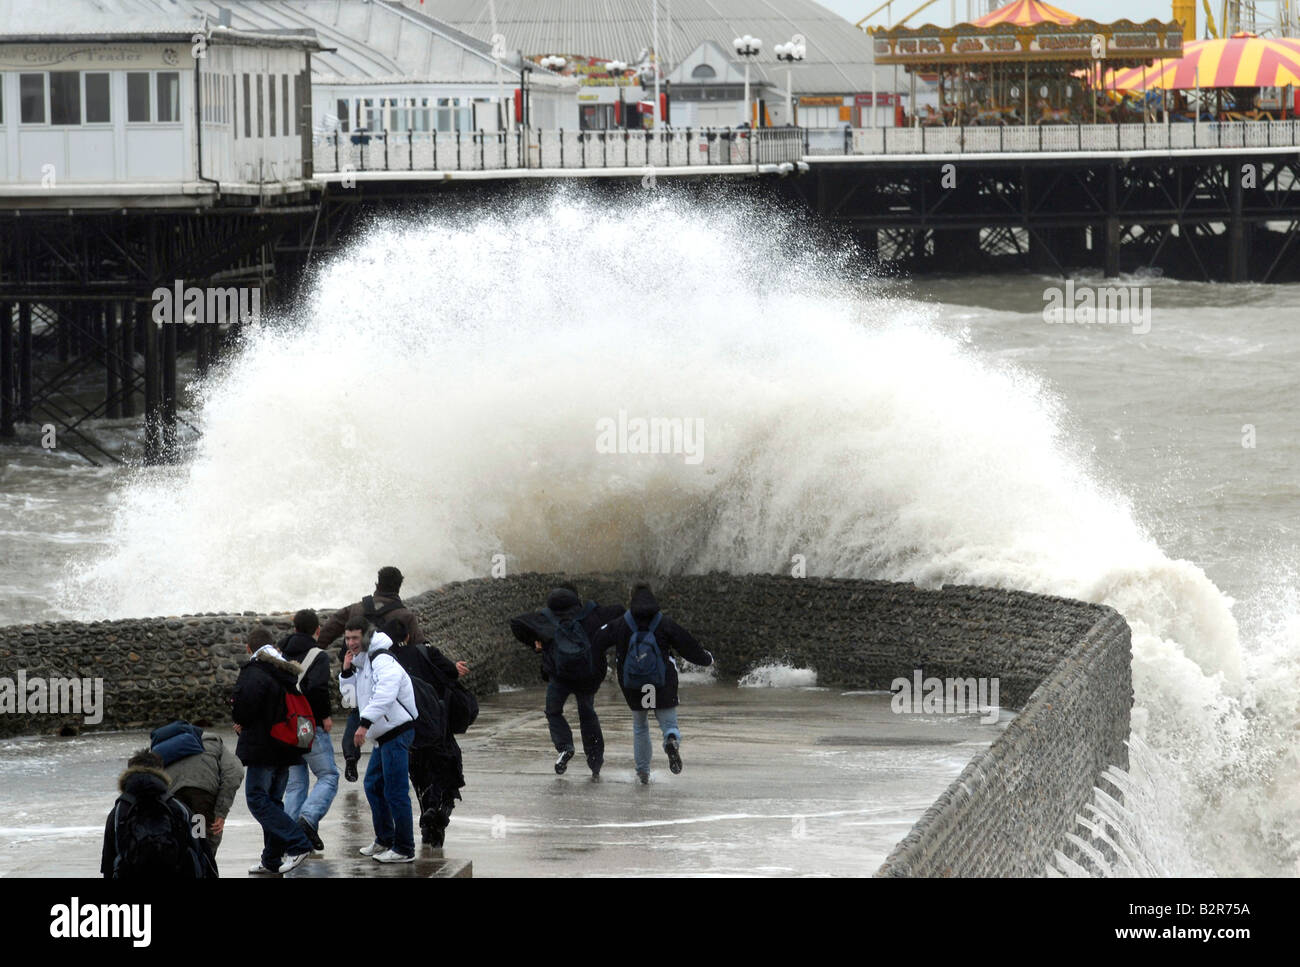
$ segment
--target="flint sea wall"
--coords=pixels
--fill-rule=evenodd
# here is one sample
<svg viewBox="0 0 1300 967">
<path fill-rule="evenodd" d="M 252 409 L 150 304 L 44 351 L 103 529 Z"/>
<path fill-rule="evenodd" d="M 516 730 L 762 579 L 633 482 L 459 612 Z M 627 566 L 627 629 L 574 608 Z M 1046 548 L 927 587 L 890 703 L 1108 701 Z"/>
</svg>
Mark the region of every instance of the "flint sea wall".
<svg viewBox="0 0 1300 967">
<path fill-rule="evenodd" d="M 661 604 L 716 655 L 719 680 L 733 679 L 771 659 L 817 670 L 819 685 L 887 691 L 895 678 L 998 678 L 1001 705 L 1019 713 L 990 747 L 976 756 L 894 849 L 877 873 L 886 876 L 1041 876 L 1108 766 L 1126 767 L 1132 692 L 1129 627 L 1115 610 L 1068 599 L 975 587 L 948 586 L 936 591 L 890 582 L 713 574 L 653 580 Z M 8 679 L 11 700 L 20 669 L 30 679 L 103 679 L 103 717 L 94 729 L 149 728 L 181 716 L 200 723 L 229 720 L 228 696 L 245 653 L 241 638 L 254 623 L 266 624 L 277 634 L 288 629 L 290 615 L 244 613 L 90 622 L 61 622 L 0 628 L 0 690 Z M 539 607 L 558 576 L 528 574 L 450 584 L 408 599 L 432 641 L 475 669 L 468 682 L 482 697 L 496 693 L 498 685 L 536 683 L 536 658 L 510 636 L 506 618 Z M 74 734 L 87 728 L 84 714 L 22 713 L 15 707 L 0 714 L 0 736 L 42 733 Z M 625 601 L 629 579 L 621 576 L 571 576 L 584 596 L 604 601 Z"/>
</svg>

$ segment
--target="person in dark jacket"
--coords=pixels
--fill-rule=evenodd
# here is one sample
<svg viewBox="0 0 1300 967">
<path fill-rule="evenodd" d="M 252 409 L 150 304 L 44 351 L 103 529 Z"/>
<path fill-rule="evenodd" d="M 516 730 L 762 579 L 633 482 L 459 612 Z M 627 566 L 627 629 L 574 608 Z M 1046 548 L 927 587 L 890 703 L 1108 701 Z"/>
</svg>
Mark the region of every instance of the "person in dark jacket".
<svg viewBox="0 0 1300 967">
<path fill-rule="evenodd" d="M 329 653 L 318 646 L 319 621 L 315 610 L 302 609 L 293 616 L 294 631 L 277 645 L 285 659 L 303 664 L 315 648 L 315 653 L 302 681 L 301 690 L 312 706 L 317 728 L 315 741 L 301 763 L 290 767 L 284 802 L 285 812 L 299 824 L 316 851 L 325 849 L 318 830 L 337 793 L 339 778 L 331 734 L 332 725 L 330 688 L 332 681 Z M 308 770 L 317 780 L 308 795 Z"/>
<path fill-rule="evenodd" d="M 271 633 L 260 625 L 251 630 L 247 639 L 247 649 L 252 657 L 240 670 L 232 698 L 232 715 L 239 738 L 235 753 L 246 768 L 245 783 L 246 801 L 250 812 L 263 828 L 264 848 L 259 863 L 249 869 L 250 874 L 286 873 L 302 863 L 311 852 L 312 844 L 301 828 L 284 810 L 283 801 L 290 766 L 302 763 L 302 752 L 274 739 L 270 733 L 272 726 L 286 715 L 284 694 L 296 690 L 301 668 L 297 663 L 287 661 L 271 643 Z"/>
<path fill-rule="evenodd" d="M 510 620 L 511 631 L 521 643 L 541 653 L 541 676 L 548 684 L 545 703 L 545 712 L 551 739 L 558 754 L 555 766 L 555 773 L 563 774 L 574 753 L 573 734 L 562 709 L 570 694 L 574 696 L 577 704 L 584 753 L 593 778 L 598 778 L 603 762 L 603 735 L 594 704 L 595 696 L 606 674 L 606 663 L 601 653 L 592 652 L 587 663 L 588 674 L 576 676 L 564 675 L 557 667 L 555 637 L 559 622 L 578 620 L 590 644 L 601 626 L 617 617 L 623 609 L 617 606 L 600 606 L 593 602 L 583 603 L 574 585 L 566 584 L 553 589 L 548 596 L 546 610 L 518 616 Z"/>
<path fill-rule="evenodd" d="M 409 773 L 421 808 L 420 823 L 422 843 L 438 848 L 444 846 L 446 829 L 456 802 L 461 798 L 459 790 L 465 786 L 462 753 L 454 734 L 449 728 L 441 745 L 434 747 L 413 746 L 410 752 Z M 445 706 L 452 683 L 469 672 L 469 666 L 463 661 L 453 663 L 437 648 L 427 643 L 412 644 L 407 630 L 399 620 L 394 619 L 385 626 L 385 632 L 395 643 L 391 653 L 412 678 L 428 682 Z"/>
<path fill-rule="evenodd" d="M 639 582 L 631 591 L 628 611 L 599 629 L 594 644 L 597 654 L 604 656 L 610 647 L 615 647 L 618 681 L 633 715 L 634 755 L 637 776 L 641 783 L 648 783 L 651 749 L 648 720 L 649 712 L 653 710 L 663 736 L 663 747 L 674 775 L 683 771 L 680 752 L 681 736 L 677 719 L 678 693 L 678 675 L 673 652 L 695 664 L 705 666 L 713 664 L 713 656 L 699 644 L 686 629 L 662 613 L 649 585 Z M 634 632 L 649 632 L 652 628 L 664 665 L 664 682 L 662 686 L 646 685 L 627 687 L 624 673 L 630 645 Z"/>
<path fill-rule="evenodd" d="M 148 749 L 133 754 L 118 781 L 119 796 L 106 820 L 101 859 L 101 873 L 105 878 L 151 880 L 183 880 L 216 877 L 217 873 L 207 840 L 201 836 L 193 815 L 180 799 L 169 794 L 170 776 L 164 771 L 162 758 Z"/>
<path fill-rule="evenodd" d="M 403 604 L 399 594 L 404 578 L 396 566 L 386 566 L 379 569 L 373 594 L 337 611 L 321 628 L 317 643 L 324 649 L 342 636 L 349 621 L 360 618 L 368 619 L 377 627 L 382 627 L 390 619 L 400 620 L 410 633 L 412 642 L 418 644 L 426 641 L 416 615 Z M 355 733 L 360 724 L 357 710 L 351 709 L 346 721 L 341 743 L 345 764 L 345 780 L 354 783 L 358 778 L 357 764 L 360 754 L 354 742 Z M 346 644 L 340 644 L 340 660 L 347 653 Z"/>
</svg>

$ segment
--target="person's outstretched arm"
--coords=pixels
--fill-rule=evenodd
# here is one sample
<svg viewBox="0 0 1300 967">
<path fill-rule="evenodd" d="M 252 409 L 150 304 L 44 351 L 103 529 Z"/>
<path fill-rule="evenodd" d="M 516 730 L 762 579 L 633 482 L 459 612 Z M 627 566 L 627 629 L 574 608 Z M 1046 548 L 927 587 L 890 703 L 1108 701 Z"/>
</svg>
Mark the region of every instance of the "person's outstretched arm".
<svg viewBox="0 0 1300 967">
<path fill-rule="evenodd" d="M 326 648 L 338 638 L 343 632 L 352 610 L 353 604 L 340 609 L 321 627 L 317 642 L 318 647 Z"/>
<path fill-rule="evenodd" d="M 701 646 L 687 630 L 665 615 L 662 623 L 669 641 L 675 651 L 688 661 L 696 665 L 705 666 L 713 664 L 714 660 L 712 654 Z"/>
</svg>

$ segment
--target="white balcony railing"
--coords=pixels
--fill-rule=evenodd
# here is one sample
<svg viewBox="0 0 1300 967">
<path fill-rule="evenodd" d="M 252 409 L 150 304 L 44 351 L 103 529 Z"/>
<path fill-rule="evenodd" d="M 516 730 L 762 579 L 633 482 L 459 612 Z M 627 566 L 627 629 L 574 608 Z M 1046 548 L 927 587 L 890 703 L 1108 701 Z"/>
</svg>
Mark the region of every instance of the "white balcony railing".
<svg viewBox="0 0 1300 967">
<path fill-rule="evenodd" d="M 1300 147 L 1300 120 L 1285 121 L 1124 124 L 1008 126 L 810 129 L 805 132 L 807 156 L 1001 153 L 1048 152 L 1080 152 Z"/>
</svg>

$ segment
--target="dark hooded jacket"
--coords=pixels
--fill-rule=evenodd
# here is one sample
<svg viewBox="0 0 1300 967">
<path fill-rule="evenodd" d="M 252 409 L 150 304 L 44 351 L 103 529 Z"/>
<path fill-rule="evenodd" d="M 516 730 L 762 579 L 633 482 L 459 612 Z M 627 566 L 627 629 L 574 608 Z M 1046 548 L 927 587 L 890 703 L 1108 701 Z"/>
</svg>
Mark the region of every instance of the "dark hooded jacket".
<svg viewBox="0 0 1300 967">
<path fill-rule="evenodd" d="M 674 652 L 694 664 L 705 666 L 713 664 L 713 656 L 698 643 L 689 632 L 665 614 L 655 632 L 655 638 L 663 654 L 666 670 L 664 687 L 656 689 L 654 708 L 671 708 L 678 706 L 678 674 L 673 657 Z M 599 629 L 593 646 L 602 658 L 611 647 L 615 648 L 617 679 L 630 708 L 635 711 L 643 710 L 643 697 L 640 689 L 622 688 L 623 669 L 632 632 L 624 617 L 623 612 Z M 643 588 L 634 593 L 628 610 L 639 630 L 646 631 L 660 608 L 652 592 Z"/>
<path fill-rule="evenodd" d="M 397 606 L 383 615 L 382 623 L 395 619 L 401 620 L 410 634 L 409 642 L 417 644 L 423 643 L 427 640 L 420 627 L 418 618 L 415 613 L 405 606 L 397 593 L 376 591 L 370 596 L 377 611 L 393 605 Z M 316 644 L 320 647 L 325 648 L 341 637 L 349 620 L 360 617 L 365 617 L 364 599 L 337 611 L 321 628 Z"/>
<path fill-rule="evenodd" d="M 232 696 L 232 721 L 242 726 L 235 754 L 245 766 L 277 767 L 295 765 L 302 761 L 302 751 L 271 739 L 270 732 L 272 725 L 286 716 L 284 693 L 296 689 L 296 682 L 302 668 L 295 662 L 287 661 L 270 645 L 258 650 L 241 669 Z"/>
<path fill-rule="evenodd" d="M 206 843 L 193 835 L 191 811 L 179 800 L 172 797 L 167 804 L 172 814 L 178 867 L 171 871 L 134 872 L 137 878 L 162 879 L 196 879 L 201 874 L 205 877 L 216 877 L 216 867 Z M 129 766 L 118 778 L 119 793 L 133 796 L 137 805 L 149 799 L 157 799 L 167 794 L 171 779 L 165 771 L 141 765 Z M 118 854 L 117 835 L 120 823 L 129 823 L 130 805 L 119 797 L 106 820 L 101 859 L 101 875 L 112 879 Z M 121 870 L 121 878 L 131 878 L 132 871 Z"/>
<path fill-rule="evenodd" d="M 333 679 L 328 651 L 322 649 L 322 654 L 317 656 L 302 683 L 302 692 L 311 704 L 317 725 L 322 725 L 325 719 L 331 717 L 330 687 Z M 285 659 L 300 664 L 312 648 L 321 648 L 316 639 L 296 631 L 280 641 L 277 647 Z"/>
<path fill-rule="evenodd" d="M 547 681 L 556 677 L 554 651 L 554 625 L 543 612 L 539 611 L 513 617 L 510 621 L 511 631 L 522 644 L 532 651 L 535 640 L 543 644 L 541 656 L 541 678 Z M 556 588 L 548 595 L 547 606 L 560 620 L 568 619 L 577 614 L 584 606 L 578 595 L 566 588 Z M 620 606 L 599 606 L 590 601 L 594 608 L 582 622 L 582 626 L 593 643 L 601 626 L 612 620 L 624 611 Z M 578 691 L 595 691 L 605 678 L 606 664 L 603 652 L 595 651 L 593 655 L 593 678 L 583 681 L 571 681 L 560 679 Z"/>
<path fill-rule="evenodd" d="M 449 688 L 459 677 L 459 671 L 454 663 L 433 645 L 415 645 L 408 643 L 403 645 L 395 645 L 391 650 L 392 655 L 413 679 L 418 678 L 430 684 L 441 700 L 446 704 Z M 457 799 L 461 798 L 458 790 L 465 785 L 462 753 L 454 734 L 448 729 L 442 746 L 425 751 L 412 750 L 412 755 L 422 754 L 428 756 L 433 765 L 439 787 L 453 793 Z"/>
</svg>

